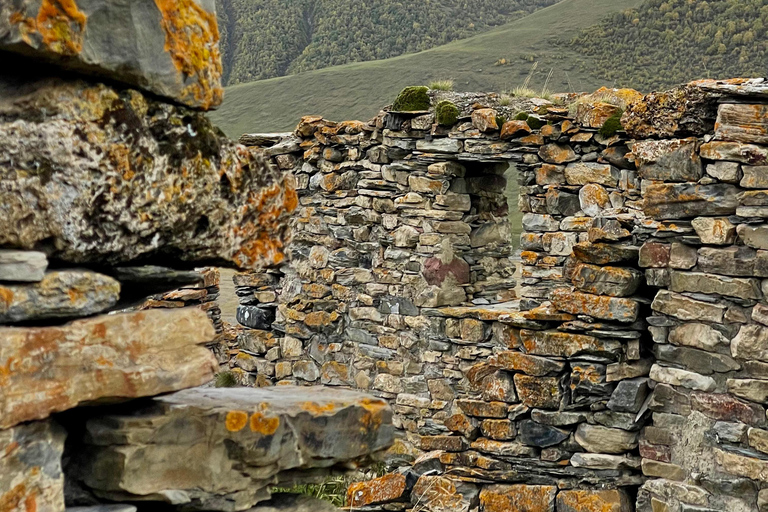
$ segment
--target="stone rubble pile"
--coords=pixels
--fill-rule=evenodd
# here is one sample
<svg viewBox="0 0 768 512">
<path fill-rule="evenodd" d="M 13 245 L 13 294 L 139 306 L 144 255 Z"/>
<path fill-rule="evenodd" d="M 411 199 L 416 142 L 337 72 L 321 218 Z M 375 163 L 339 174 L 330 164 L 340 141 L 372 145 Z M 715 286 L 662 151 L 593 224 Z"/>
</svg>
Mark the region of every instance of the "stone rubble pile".
<svg viewBox="0 0 768 512">
<path fill-rule="evenodd" d="M 201 112 L 221 102 L 219 39 L 211 1 L 57 2 L 27 0 L 19 2 L 0 1 L 0 55 L 6 65 L 0 76 L 0 509 L 4 512 L 134 512 L 141 510 L 261 511 L 314 506 L 286 495 L 270 500 L 273 487 L 317 480 L 349 469 L 393 443 L 392 411 L 385 401 L 359 392 L 302 388 L 270 390 L 214 388 L 211 383 L 229 357 L 222 336 L 218 270 L 201 266 L 220 264 L 251 270 L 282 261 L 288 236 L 288 217 L 298 204 L 292 178 L 267 162 L 256 152 L 227 140 Z M 95 77 L 109 79 L 109 85 L 92 81 Z"/>
<path fill-rule="evenodd" d="M 760 358 L 765 356 L 760 310 L 764 297 L 762 250 L 768 250 L 760 188 L 765 187 L 768 87 L 761 80 L 702 81 L 645 97 L 631 90 L 603 90 L 578 100 L 568 109 L 543 102 L 503 107 L 496 95 L 432 93 L 432 106 L 449 97 L 461 114 L 451 127 L 438 124 L 432 111 L 382 113 L 372 121 L 333 123 L 318 117 L 304 117 L 294 134 L 246 134 L 240 140 L 297 177 L 300 209 L 293 220 L 288 262 L 263 272 L 239 274 L 235 279 L 241 304 L 238 320 L 247 328 L 240 334 L 230 365 L 245 385 L 321 384 L 367 390 L 391 402 L 401 435 L 389 458 L 399 471 L 349 488 L 348 504 L 356 510 L 514 510 L 600 512 L 768 511 L 760 436 L 766 419 Z M 514 257 L 505 195 L 511 163 L 521 186 L 518 209 L 523 213 L 519 260 Z M 625 131 L 607 129 L 620 118 Z"/>
</svg>

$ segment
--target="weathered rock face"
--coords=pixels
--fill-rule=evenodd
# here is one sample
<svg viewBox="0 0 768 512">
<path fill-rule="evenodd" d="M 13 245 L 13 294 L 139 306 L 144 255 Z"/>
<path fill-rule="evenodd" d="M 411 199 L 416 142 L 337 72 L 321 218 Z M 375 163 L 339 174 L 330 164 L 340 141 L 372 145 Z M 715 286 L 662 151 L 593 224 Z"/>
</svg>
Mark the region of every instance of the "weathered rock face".
<svg viewBox="0 0 768 512">
<path fill-rule="evenodd" d="M 66 433 L 63 428 L 51 421 L 29 423 L 0 431 L 0 488 L 0 508 L 7 512 L 60 512 L 64 510 L 64 476 L 61 465 L 61 461 Z"/>
<path fill-rule="evenodd" d="M 693 84 L 689 84 L 666 92 L 651 93 L 639 101 L 629 105 L 622 118 L 622 125 L 631 137 L 636 139 L 659 138 L 674 138 L 682 136 L 701 136 L 713 130 L 717 114 L 717 95 L 707 91 Z"/>
<path fill-rule="evenodd" d="M 11 323 L 52 318 L 69 318 L 89 315 L 101 312 L 115 305 L 118 301 L 120 290 L 119 282 L 107 276 L 87 271 L 55 271 L 47 274 L 38 284 L 0 286 L 0 323 Z"/>
<path fill-rule="evenodd" d="M 133 412 L 94 418 L 86 422 L 82 449 L 78 450 L 72 463 L 74 476 L 100 496 L 169 502 L 189 509 L 231 511 L 246 510 L 269 498 L 269 489 L 283 478 L 290 480 L 297 475 L 296 471 L 331 467 L 338 463 L 354 460 L 385 448 L 392 443 L 391 411 L 385 401 L 353 392 L 315 388 L 282 387 L 269 390 L 239 389 L 193 389 L 154 399 L 152 405 L 136 407 Z"/>
<path fill-rule="evenodd" d="M 189 309 L 172 311 L 151 311 L 105 316 L 87 320 L 80 320 L 61 327 L 0 328 L 0 361 L 6 370 L 0 373 L 0 428 L 7 428 L 22 422 L 45 418 L 52 413 L 66 410 L 83 403 L 150 396 L 204 384 L 212 379 L 219 366 L 210 352 L 201 345 L 214 339 L 215 333 L 210 321 L 203 311 Z"/>
<path fill-rule="evenodd" d="M 137 92 L 78 82 L 39 81 L 13 87 L 0 103 L 0 246 L 23 249 L 42 248 L 53 258 L 79 264 L 117 264 L 140 260 L 176 258 L 187 261 L 218 261 L 245 268 L 282 261 L 286 229 L 285 216 L 296 207 L 297 201 L 292 182 L 254 153 L 229 142 L 200 114 L 151 100 Z"/>
<path fill-rule="evenodd" d="M 221 104 L 223 93 L 221 82 L 222 66 L 219 51 L 219 35 L 214 2 L 210 0 L 141 0 L 129 2 L 92 0 L 68 0 L 63 2 L 46 0 L 24 0 L 0 3 L 0 50 L 9 51 L 51 62 L 66 69 L 119 81 L 191 107 L 207 110 Z"/>
</svg>

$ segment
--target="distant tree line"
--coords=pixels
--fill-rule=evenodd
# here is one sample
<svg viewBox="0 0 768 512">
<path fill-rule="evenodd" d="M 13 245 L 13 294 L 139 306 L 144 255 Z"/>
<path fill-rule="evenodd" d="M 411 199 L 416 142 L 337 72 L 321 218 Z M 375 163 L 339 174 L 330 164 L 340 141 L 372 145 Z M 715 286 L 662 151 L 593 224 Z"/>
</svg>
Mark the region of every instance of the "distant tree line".
<svg viewBox="0 0 768 512">
<path fill-rule="evenodd" d="M 600 24 L 585 31 L 570 43 L 574 49 L 592 58 L 585 61 L 585 65 L 595 68 L 617 86 L 627 86 L 648 90 L 664 88 L 696 78 L 725 78 L 745 76 L 765 77 L 768 73 L 768 0 L 647 0 L 640 8 L 626 11 L 609 17 Z"/>
<path fill-rule="evenodd" d="M 535 10 L 556 3 L 560 0 L 253 0 L 216 0 L 220 24 L 226 83 L 233 84 L 269 78 L 353 62 L 381 59 L 424 50 L 473 35 L 523 16 Z"/>
</svg>

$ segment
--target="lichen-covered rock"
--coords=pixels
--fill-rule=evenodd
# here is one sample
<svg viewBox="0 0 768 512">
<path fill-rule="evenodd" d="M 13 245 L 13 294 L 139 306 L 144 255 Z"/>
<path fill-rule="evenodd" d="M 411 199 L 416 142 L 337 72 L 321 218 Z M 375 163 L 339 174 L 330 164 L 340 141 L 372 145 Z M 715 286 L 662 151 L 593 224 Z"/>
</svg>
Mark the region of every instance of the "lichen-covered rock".
<svg viewBox="0 0 768 512">
<path fill-rule="evenodd" d="M 661 138 L 676 138 L 682 136 L 702 136 L 712 131 L 717 115 L 717 96 L 710 93 L 692 84 L 663 92 L 655 92 L 647 95 L 640 100 L 629 105 L 624 114 L 621 121 L 628 134 L 634 139 Z"/>
<path fill-rule="evenodd" d="M 739 204 L 738 198 L 739 188 L 729 184 L 700 185 L 693 183 L 652 183 L 647 187 L 644 197 L 644 211 L 646 215 L 659 220 L 691 218 L 706 215 L 734 215 Z"/>
<path fill-rule="evenodd" d="M 359 482 L 351 484 L 347 490 L 347 503 L 354 508 L 358 508 L 370 505 L 380 504 L 398 500 L 403 496 L 406 491 L 406 479 L 405 475 L 397 473 L 392 473 L 369 481 Z"/>
<path fill-rule="evenodd" d="M 611 320 L 630 323 L 636 321 L 639 310 L 639 305 L 636 301 L 629 299 L 595 295 L 578 292 L 563 288 L 552 291 L 551 297 L 552 303 L 558 310 L 573 314 L 582 314 L 605 320 Z"/>
<path fill-rule="evenodd" d="M 768 144 L 768 105 L 762 104 L 748 104 L 726 103 L 719 106 L 715 137 L 719 140 L 761 144 Z"/>
<path fill-rule="evenodd" d="M 480 502 L 482 509 L 486 512 L 506 512 L 510 511 L 541 512 L 553 512 L 557 490 L 556 486 L 534 485 L 502 485 L 498 484 L 484 487 L 480 494 Z"/>
<path fill-rule="evenodd" d="M 270 488 L 279 482 L 282 475 L 289 479 L 305 471 L 353 462 L 386 448 L 393 442 L 391 411 L 385 401 L 354 392 L 323 388 L 298 388 L 286 386 L 266 389 L 238 388 L 222 389 L 196 388 L 157 398 L 150 404 L 138 405 L 121 413 L 92 418 L 86 422 L 82 448 L 75 453 L 70 467 L 74 477 L 101 496 L 169 502 L 189 509 L 228 511 L 246 510 L 270 498 Z"/>
<path fill-rule="evenodd" d="M 55 271 L 47 274 L 39 283 L 19 285 L 0 286 L 0 323 L 12 323 L 53 318 L 69 318 L 87 316 L 101 312 L 115 305 L 119 300 L 120 284 L 115 279 L 97 273 L 85 271 Z"/>
<path fill-rule="evenodd" d="M 298 205 L 293 183 L 252 151 L 228 142 L 202 114 L 149 99 L 138 92 L 79 82 L 39 81 L 12 87 L 0 103 L 0 246 L 25 249 L 44 248 L 50 257 L 80 264 L 117 264 L 139 260 L 175 258 L 187 261 L 218 261 L 245 268 L 282 261 L 288 214 Z"/>
<path fill-rule="evenodd" d="M 643 179 L 661 181 L 697 181 L 703 176 L 703 166 L 698 154 L 699 143 L 696 138 L 657 141 L 651 140 L 640 141 L 632 144 L 632 156 L 638 167 L 638 175 Z"/>
<path fill-rule="evenodd" d="M 606 490 L 602 491 L 592 490 L 564 490 L 559 493 L 557 497 L 557 508 L 558 512 L 632 512 L 634 507 L 630 498 L 626 491 L 622 490 Z"/>
<path fill-rule="evenodd" d="M 5 512 L 63 512 L 65 507 L 64 496 L 64 475 L 61 464 L 66 434 L 64 429 L 52 421 L 28 423 L 4 430 L 0 430 L 0 508 Z"/>
<path fill-rule="evenodd" d="M 80 404 L 110 399 L 115 400 L 150 396 L 200 385 L 210 381 L 218 368 L 215 358 L 202 344 L 212 341 L 216 332 L 204 311 L 197 309 L 159 310 L 105 316 L 74 322 L 61 327 L 0 328 L 0 368 L 5 368 L 0 373 L 0 428 L 6 428 L 22 422 L 45 418 L 53 413 L 70 409 Z"/>
<path fill-rule="evenodd" d="M 470 512 L 477 505 L 479 492 L 477 486 L 452 477 L 436 475 L 432 476 L 425 475 L 420 477 L 414 486 L 411 496 L 412 503 L 421 505 L 426 512 Z"/>
<path fill-rule="evenodd" d="M 109 0 L 22 0 L 0 4 L 0 49 L 38 58 L 71 70 L 125 83 L 189 106 L 206 110 L 217 106 L 222 102 L 223 90 L 221 82 L 222 66 L 219 48 L 219 35 L 214 2 L 210 0 L 139 0 L 128 2 Z"/>
</svg>

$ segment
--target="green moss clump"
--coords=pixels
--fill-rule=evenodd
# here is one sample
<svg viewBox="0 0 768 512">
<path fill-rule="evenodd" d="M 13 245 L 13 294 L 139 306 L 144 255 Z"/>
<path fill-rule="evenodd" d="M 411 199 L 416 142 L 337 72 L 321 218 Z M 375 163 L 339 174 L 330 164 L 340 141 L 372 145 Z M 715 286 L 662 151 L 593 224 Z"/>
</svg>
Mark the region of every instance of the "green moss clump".
<svg viewBox="0 0 768 512">
<path fill-rule="evenodd" d="M 623 114 L 623 110 L 619 110 L 619 111 L 607 119 L 603 126 L 600 128 L 599 133 L 602 137 L 608 138 L 613 137 L 619 131 L 623 130 L 623 126 L 621 124 L 621 119 Z"/>
<path fill-rule="evenodd" d="M 497 116 L 496 119 L 496 123 L 499 129 L 501 129 L 507 122 L 507 121 L 506 117 L 502 116 Z"/>
<path fill-rule="evenodd" d="M 526 121 L 529 127 L 533 130 L 537 130 L 541 129 L 544 125 L 545 123 L 541 120 L 537 118 L 529 115 Z"/>
<path fill-rule="evenodd" d="M 395 101 L 392 108 L 395 111 L 404 112 L 428 110 L 430 106 L 430 99 L 428 94 L 429 88 L 422 86 L 415 86 L 413 87 L 408 87 L 403 90 Z"/>
<path fill-rule="evenodd" d="M 522 121 L 527 121 L 529 117 L 529 115 L 525 112 L 520 112 L 515 116 L 515 120 Z"/>
<path fill-rule="evenodd" d="M 458 120 L 460 113 L 459 109 L 452 101 L 444 100 L 437 104 L 435 111 L 437 123 L 442 126 L 453 126 Z"/>
</svg>

